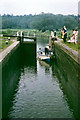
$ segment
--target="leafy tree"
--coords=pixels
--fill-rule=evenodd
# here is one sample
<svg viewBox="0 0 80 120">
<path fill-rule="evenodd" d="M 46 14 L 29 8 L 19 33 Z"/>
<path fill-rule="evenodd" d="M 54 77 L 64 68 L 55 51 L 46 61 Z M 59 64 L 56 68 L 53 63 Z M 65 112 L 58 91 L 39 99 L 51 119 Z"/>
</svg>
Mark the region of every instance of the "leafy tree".
<svg viewBox="0 0 80 120">
<path fill-rule="evenodd" d="M 43 32 L 47 30 L 56 30 L 61 29 L 64 25 L 68 28 L 66 29 L 72 29 L 74 28 L 75 30 L 78 25 L 78 16 L 70 15 L 66 15 L 66 16 L 59 14 L 55 15 L 50 13 L 44 14 L 46 13 L 42 13 L 38 15 L 31 15 L 33 14 L 27 15 L 23 15 L 25 16 L 20 15 L 19 17 L 19 15 L 15 16 L 7 14 L 7 15 L 5 14 L 1 16 L 2 18 L 2 28 L 5 29 L 28 29 L 32 28 L 30 29 L 35 29 L 42 30 Z"/>
</svg>

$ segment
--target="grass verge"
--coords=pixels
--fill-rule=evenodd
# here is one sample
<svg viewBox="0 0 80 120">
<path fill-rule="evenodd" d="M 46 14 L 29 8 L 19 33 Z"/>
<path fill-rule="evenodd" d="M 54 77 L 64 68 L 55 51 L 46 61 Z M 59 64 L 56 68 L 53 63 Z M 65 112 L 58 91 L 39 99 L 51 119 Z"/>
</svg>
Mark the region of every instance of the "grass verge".
<svg viewBox="0 0 80 120">
<path fill-rule="evenodd" d="M 61 41 L 62 43 L 71 48 L 74 50 L 78 51 L 79 49 L 79 45 L 77 44 L 65 42 L 67 43 L 62 42 L 64 41 Z"/>
<path fill-rule="evenodd" d="M 1 38 L 0 41 L 0 52 L 1 52 L 8 47 L 14 42 L 12 41 L 8 41 L 8 44 L 6 44 L 6 42 L 7 38 Z"/>
</svg>

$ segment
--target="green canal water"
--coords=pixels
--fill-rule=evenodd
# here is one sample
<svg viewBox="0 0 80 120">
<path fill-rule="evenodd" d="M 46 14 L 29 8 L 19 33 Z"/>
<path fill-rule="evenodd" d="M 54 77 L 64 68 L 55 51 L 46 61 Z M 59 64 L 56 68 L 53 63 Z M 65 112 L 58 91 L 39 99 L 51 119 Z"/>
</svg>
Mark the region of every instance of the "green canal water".
<svg viewBox="0 0 80 120">
<path fill-rule="evenodd" d="M 78 65 L 70 58 L 64 52 L 57 48 L 56 51 L 56 55 L 54 60 L 50 63 L 48 63 L 42 62 L 37 59 L 36 52 L 39 48 L 39 47 L 43 47 L 47 45 L 48 43 L 48 39 L 39 38 L 37 41 L 37 45 L 28 43 L 23 44 L 14 52 L 7 58 L 3 64 L 3 66 L 2 73 L 3 71 L 2 78 L 2 117 L 5 118 L 79 118 L 79 111 L 78 84 Z"/>
</svg>

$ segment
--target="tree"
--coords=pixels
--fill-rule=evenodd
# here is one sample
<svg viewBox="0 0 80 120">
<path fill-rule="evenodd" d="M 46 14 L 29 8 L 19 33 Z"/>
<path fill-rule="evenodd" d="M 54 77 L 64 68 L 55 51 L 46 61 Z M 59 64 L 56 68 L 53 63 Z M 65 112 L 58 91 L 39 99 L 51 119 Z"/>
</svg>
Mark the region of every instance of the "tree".
<svg viewBox="0 0 80 120">
<path fill-rule="evenodd" d="M 65 16 L 60 14 L 56 15 L 50 13 L 46 13 L 46 14 L 44 13 L 42 13 L 38 15 L 31 15 L 33 14 L 27 15 L 21 16 L 23 15 L 17 16 L 3 14 L 5 15 L 1 16 L 2 18 L 2 28 L 5 29 L 9 28 L 12 29 L 18 29 L 16 28 L 21 29 L 28 29 L 26 28 L 31 29 L 29 28 L 33 29 L 36 29 L 44 31 L 49 30 L 51 31 L 55 29 L 57 30 L 60 29 L 65 25 L 67 28 L 68 29 L 73 29 L 73 28 L 75 29 L 78 25 L 78 16 L 71 15 L 67 15 Z"/>
</svg>

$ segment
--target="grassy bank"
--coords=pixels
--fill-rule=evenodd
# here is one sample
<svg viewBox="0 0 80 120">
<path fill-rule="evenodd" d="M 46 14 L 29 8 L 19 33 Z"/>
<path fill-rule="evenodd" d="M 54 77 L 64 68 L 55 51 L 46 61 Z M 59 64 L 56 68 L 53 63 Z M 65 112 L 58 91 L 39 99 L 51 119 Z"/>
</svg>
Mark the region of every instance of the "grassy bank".
<svg viewBox="0 0 80 120">
<path fill-rule="evenodd" d="M 74 50 L 79 51 L 80 49 L 80 47 L 78 46 L 80 46 L 78 42 L 78 44 L 70 43 L 66 42 L 65 44 L 62 40 L 61 42 Z M 67 32 L 67 42 L 72 36 L 72 32 L 73 31 L 69 30 Z M 61 40 L 61 31 L 59 31 L 58 30 L 57 35 Z M 80 35 L 79 38 L 80 40 Z"/>
<path fill-rule="evenodd" d="M 47 30 L 44 32 L 34 29 L 2 29 L 1 33 L 4 34 L 12 35 L 16 35 L 18 31 L 20 33 L 22 30 L 24 33 L 24 35 L 34 36 L 34 32 L 36 36 L 43 36 L 41 35 L 46 36 L 50 36 L 51 32 L 48 30 Z"/>
<path fill-rule="evenodd" d="M 78 44 L 70 43 L 66 42 L 65 44 L 63 41 L 61 42 L 74 50 L 78 51 L 79 49 L 79 45 Z"/>
<path fill-rule="evenodd" d="M 0 38 L 0 52 L 1 52 L 8 47 L 14 42 L 12 41 L 8 41 L 8 44 L 6 44 L 6 40 L 8 40 L 8 38 L 7 37 L 4 37 Z"/>
</svg>

